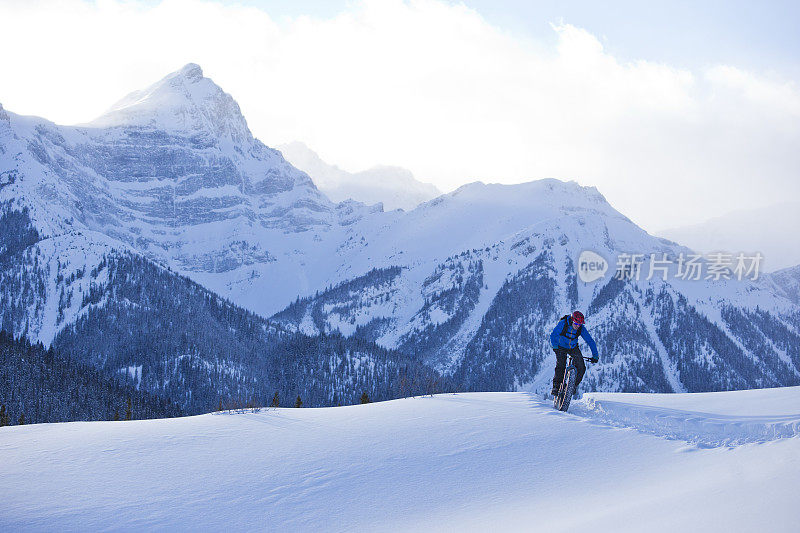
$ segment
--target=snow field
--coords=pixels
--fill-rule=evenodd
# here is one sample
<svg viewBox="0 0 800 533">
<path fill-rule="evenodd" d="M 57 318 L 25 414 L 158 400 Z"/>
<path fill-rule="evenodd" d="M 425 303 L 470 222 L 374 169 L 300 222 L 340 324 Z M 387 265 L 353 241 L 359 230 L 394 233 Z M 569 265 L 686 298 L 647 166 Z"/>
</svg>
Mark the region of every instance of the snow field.
<svg viewBox="0 0 800 533">
<path fill-rule="evenodd" d="M 614 425 L 596 415 L 603 406 L 603 416 L 621 426 L 623 418 L 638 410 L 644 420 L 662 410 L 694 417 L 799 417 L 800 387 L 783 389 L 686 395 L 590 394 L 576 404 L 575 414 L 554 412 L 549 403 L 526 393 L 475 393 L 420 397 L 366 405 L 313 409 L 277 409 L 245 414 L 212 414 L 186 418 L 124 422 L 80 422 L 3 428 L 0 432 L 0 499 L 4 502 L 0 531 L 124 531 L 137 530 L 204 531 L 460 531 L 465 530 L 590 531 L 750 531 L 769 523 L 770 531 L 795 531 L 800 514 L 792 488 L 800 477 L 800 440 L 797 436 L 710 448 Z"/>
</svg>

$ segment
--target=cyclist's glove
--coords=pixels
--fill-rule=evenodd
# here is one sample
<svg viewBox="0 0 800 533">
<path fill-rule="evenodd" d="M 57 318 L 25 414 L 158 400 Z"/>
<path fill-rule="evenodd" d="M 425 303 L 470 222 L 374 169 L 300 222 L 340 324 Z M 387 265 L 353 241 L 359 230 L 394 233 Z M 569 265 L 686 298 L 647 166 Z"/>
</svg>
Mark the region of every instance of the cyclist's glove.
<svg viewBox="0 0 800 533">
<path fill-rule="evenodd" d="M 597 363 L 599 360 L 597 356 L 592 356 L 592 358 L 590 360 L 591 363 Z"/>
</svg>

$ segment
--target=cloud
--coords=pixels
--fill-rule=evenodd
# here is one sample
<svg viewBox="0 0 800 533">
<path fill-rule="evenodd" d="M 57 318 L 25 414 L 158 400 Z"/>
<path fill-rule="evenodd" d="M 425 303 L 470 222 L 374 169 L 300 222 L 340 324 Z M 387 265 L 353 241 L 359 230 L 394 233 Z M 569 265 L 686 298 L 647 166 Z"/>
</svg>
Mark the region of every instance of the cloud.
<svg viewBox="0 0 800 533">
<path fill-rule="evenodd" d="M 572 179 L 598 187 L 615 207 L 646 227 L 655 229 L 694 222 L 737 208 L 763 206 L 800 193 L 798 146 L 800 142 L 800 93 L 795 84 L 720 64 L 703 71 L 690 71 L 648 61 L 622 62 L 607 52 L 595 36 L 566 22 L 552 25 L 558 39 L 554 47 L 505 32 L 462 5 L 429 0 L 372 0 L 355 3 L 334 18 L 301 17 L 279 22 L 257 8 L 195 0 L 165 0 L 157 4 L 103 0 L 94 3 L 26 2 L 0 4 L 0 19 L 7 21 L 2 38 L 0 100 L 11 111 L 39 114 L 61 122 L 81 122 L 93 118 L 126 93 L 146 85 L 190 61 L 200 63 L 207 74 L 238 100 L 255 134 L 269 145 L 301 139 L 329 161 L 354 171 L 379 163 L 401 165 L 446 190 L 475 179 L 510 183 L 545 177 Z"/>
</svg>

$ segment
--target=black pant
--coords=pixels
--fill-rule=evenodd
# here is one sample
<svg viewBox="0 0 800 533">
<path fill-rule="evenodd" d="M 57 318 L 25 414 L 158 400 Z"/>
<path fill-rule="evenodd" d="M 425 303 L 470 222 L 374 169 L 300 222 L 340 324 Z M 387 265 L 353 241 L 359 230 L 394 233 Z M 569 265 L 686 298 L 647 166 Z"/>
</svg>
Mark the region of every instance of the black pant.
<svg viewBox="0 0 800 533">
<path fill-rule="evenodd" d="M 555 349 L 556 359 L 555 375 L 553 381 L 553 385 L 554 389 L 558 389 L 564 377 L 566 367 L 567 355 L 573 355 L 573 363 L 577 372 L 577 377 L 575 389 L 577 391 L 578 386 L 581 382 L 586 370 L 585 364 L 580 348 L 576 347 L 571 349 L 563 348 L 559 348 Z"/>
</svg>

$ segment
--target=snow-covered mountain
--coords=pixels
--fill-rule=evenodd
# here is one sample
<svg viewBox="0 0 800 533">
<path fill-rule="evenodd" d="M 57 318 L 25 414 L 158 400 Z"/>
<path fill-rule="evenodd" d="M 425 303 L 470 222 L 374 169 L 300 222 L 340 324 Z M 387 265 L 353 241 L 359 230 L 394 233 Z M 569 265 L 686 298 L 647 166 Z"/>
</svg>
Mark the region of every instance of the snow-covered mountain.
<svg viewBox="0 0 800 533">
<path fill-rule="evenodd" d="M 151 415 L 170 413 L 196 414 L 213 410 L 220 405 L 268 404 L 276 393 L 284 406 L 300 395 L 307 406 L 354 403 L 364 391 L 375 400 L 394 398 L 404 393 L 425 393 L 438 378 L 434 372 L 400 354 L 359 339 L 345 339 L 338 335 L 310 336 L 289 332 L 236 306 L 186 278 L 99 233 L 73 231 L 42 239 L 32 227 L 26 211 L 0 215 L 0 322 L 3 331 L 45 342 L 54 352 L 53 357 L 73 363 L 69 376 L 76 376 L 75 366 L 91 365 L 102 371 L 108 381 L 118 380 L 148 396 L 160 396 L 166 405 L 148 410 Z M 109 419 L 109 415 L 123 398 L 106 392 L 103 384 L 92 387 L 51 376 L 54 370 L 35 366 L 36 372 L 28 371 L 33 356 L 22 349 L 8 355 L 0 370 L 0 384 L 8 384 L 1 399 L 10 410 L 25 414 L 29 424 L 73 419 L 78 414 L 85 419 Z M 72 403 L 74 409 L 49 409 L 46 404 Z M 49 396 L 46 402 L 36 390 L 45 385 Z M 75 388 L 82 391 L 77 397 L 66 394 Z M 125 387 L 116 389 L 116 395 L 125 395 Z M 140 408 L 138 418 L 148 414 Z M 53 358 L 43 360 L 53 367 Z"/>
<path fill-rule="evenodd" d="M 411 172 L 403 168 L 392 166 L 377 166 L 360 172 L 352 173 L 343 170 L 322 160 L 318 154 L 299 141 L 277 146 L 286 159 L 294 166 L 310 175 L 317 187 L 332 200 L 338 202 L 350 199 L 370 205 L 381 203 L 386 210 L 403 209 L 408 211 L 425 202 L 438 196 L 442 193 L 434 185 L 417 181 Z"/>
<path fill-rule="evenodd" d="M 252 137 L 236 103 L 192 64 L 148 88 L 129 96 L 89 125 L 67 127 L 2 111 L 0 123 L 0 201 L 10 232 L 3 247 L 14 252 L 2 264 L 1 320 L 17 333 L 48 343 L 94 308 L 115 308 L 135 278 L 126 274 L 110 284 L 102 267 L 111 252 L 146 258 L 162 271 L 180 273 L 226 299 L 264 317 L 275 314 L 271 325 L 312 335 L 335 332 L 370 340 L 437 369 L 458 387 L 476 390 L 545 389 L 553 372 L 548 333 L 560 316 L 578 307 L 588 312 L 589 326 L 601 349 L 601 364 L 590 369 L 585 382 L 588 389 L 632 391 L 692 391 L 800 384 L 800 309 L 782 290 L 764 281 L 692 281 L 651 279 L 621 281 L 610 278 L 619 254 L 667 254 L 673 259 L 689 249 L 646 233 L 613 208 L 596 189 L 551 179 L 517 185 L 469 184 L 408 211 L 387 212 L 352 201 L 335 204 L 316 188 L 309 176 Z M 584 249 L 604 256 L 612 271 L 602 280 L 590 284 L 578 280 L 576 262 Z M 163 304 L 164 314 L 176 308 Z"/>
<path fill-rule="evenodd" d="M 281 155 L 253 138 L 235 102 L 192 64 L 144 90 L 130 95 L 97 120 L 82 126 L 59 126 L 42 119 L 19 116 L 0 110 L 0 324 L 5 331 L 41 342 L 73 360 L 91 363 L 109 374 L 132 380 L 135 386 L 175 401 L 188 413 L 209 411 L 220 402 L 263 402 L 276 391 L 288 402 L 291 395 L 301 394 L 307 404 L 351 403 L 365 390 L 373 396 L 394 397 L 399 374 L 409 368 L 396 353 L 362 342 L 331 337 L 315 338 L 287 334 L 208 290 L 238 298 L 239 305 L 280 309 L 307 286 L 306 265 L 325 260 L 326 249 L 343 238 L 323 239 L 326 233 L 346 234 L 352 222 L 381 211 L 352 202 L 333 204 L 317 190 L 307 175 L 288 164 Z M 420 368 L 419 375 L 433 374 Z"/>
<path fill-rule="evenodd" d="M 308 176 L 287 163 L 280 154 L 252 137 L 235 101 L 201 73 L 199 66 L 190 64 L 142 91 L 132 93 L 88 125 L 68 127 L 3 111 L 0 117 L 0 204 L 11 210 L 27 209 L 34 228 L 44 238 L 77 231 L 99 233 L 160 263 L 189 275 L 195 280 L 249 308 L 262 312 L 277 310 L 297 296 L 325 283 L 315 275 L 321 268 L 354 221 L 381 211 L 379 207 L 368 208 L 355 202 L 331 203 L 314 185 Z"/>
<path fill-rule="evenodd" d="M 800 202 L 792 201 L 757 209 L 736 211 L 698 224 L 668 229 L 658 232 L 659 235 L 681 243 L 701 253 L 709 253 L 723 251 L 731 253 L 748 252 L 760 252 L 764 255 L 763 267 L 765 271 L 772 272 L 800 264 L 800 234 L 796 231 L 800 226 Z"/>
<path fill-rule="evenodd" d="M 800 265 L 784 269 L 767 275 L 765 283 L 773 288 L 778 292 L 796 304 L 800 306 Z"/>
<path fill-rule="evenodd" d="M 576 262 L 582 250 L 591 250 L 606 258 L 613 273 L 617 257 L 624 253 L 665 254 L 674 259 L 689 249 L 649 235 L 611 207 L 596 189 L 550 179 L 514 186 L 472 184 L 436 199 L 391 222 L 365 230 L 363 242 L 351 248 L 338 271 L 346 281 L 312 298 L 298 300 L 273 319 L 308 333 L 336 330 L 365 337 L 421 358 L 463 386 L 475 390 L 511 390 L 521 387 L 542 390 L 553 376 L 548 334 L 559 317 L 574 308 L 588 310 L 589 326 L 599 344 L 602 361 L 585 378 L 589 390 L 654 391 L 696 391 L 800 383 L 800 314 L 796 305 L 766 286 L 746 281 L 676 280 L 674 265 L 666 281 L 656 277 L 647 281 L 649 262 L 644 264 L 640 281 L 608 279 L 587 285 L 576 277 Z M 774 330 L 773 323 L 790 324 Z"/>
</svg>

